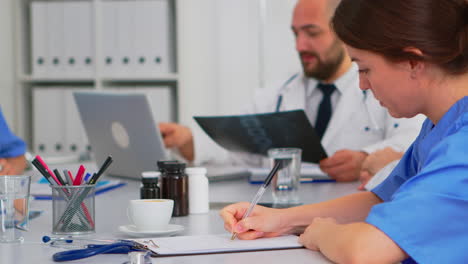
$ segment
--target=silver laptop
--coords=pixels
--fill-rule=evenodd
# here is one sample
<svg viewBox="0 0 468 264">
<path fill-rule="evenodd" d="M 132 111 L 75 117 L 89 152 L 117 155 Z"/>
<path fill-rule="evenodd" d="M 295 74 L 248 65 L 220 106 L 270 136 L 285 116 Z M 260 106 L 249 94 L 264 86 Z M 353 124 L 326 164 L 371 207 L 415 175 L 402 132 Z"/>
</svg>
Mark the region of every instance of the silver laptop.
<svg viewBox="0 0 468 264">
<path fill-rule="evenodd" d="M 124 177 L 137 179 L 141 179 L 141 172 L 146 171 L 153 171 L 157 170 L 157 161 L 167 159 L 168 155 L 164 147 L 160 133 L 157 127 L 157 123 L 153 115 L 148 101 L 146 95 L 142 94 L 128 94 L 105 92 L 74 92 L 74 96 L 92 151 L 95 155 L 96 161 L 98 166 L 103 163 L 108 155 L 112 155 L 114 161 L 106 172 L 107 175 Z"/>
</svg>

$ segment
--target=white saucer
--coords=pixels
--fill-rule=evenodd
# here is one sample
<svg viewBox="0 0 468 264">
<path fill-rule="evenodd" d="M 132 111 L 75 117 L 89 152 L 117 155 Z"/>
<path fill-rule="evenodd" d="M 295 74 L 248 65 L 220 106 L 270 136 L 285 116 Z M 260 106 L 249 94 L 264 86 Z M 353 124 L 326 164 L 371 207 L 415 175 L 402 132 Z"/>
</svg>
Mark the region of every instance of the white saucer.
<svg viewBox="0 0 468 264">
<path fill-rule="evenodd" d="M 130 236 L 137 237 L 155 237 L 168 236 L 173 235 L 180 232 L 184 230 L 184 226 L 181 225 L 169 224 L 165 230 L 144 231 L 140 231 L 136 229 L 135 225 L 125 225 L 119 226 L 118 230 Z"/>
</svg>

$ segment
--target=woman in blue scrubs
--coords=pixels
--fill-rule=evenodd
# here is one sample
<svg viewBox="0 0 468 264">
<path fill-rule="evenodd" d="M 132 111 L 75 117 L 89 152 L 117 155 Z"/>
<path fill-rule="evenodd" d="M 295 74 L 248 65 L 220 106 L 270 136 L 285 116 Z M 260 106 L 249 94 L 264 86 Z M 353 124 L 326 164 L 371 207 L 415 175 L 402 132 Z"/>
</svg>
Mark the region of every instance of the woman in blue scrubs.
<svg viewBox="0 0 468 264">
<path fill-rule="evenodd" d="M 337 8 L 332 22 L 336 34 L 346 45 L 349 53 L 359 67 L 361 90 L 371 90 L 383 106 L 395 117 L 409 118 L 421 113 L 428 116 L 419 135 L 389 177 L 370 192 L 362 192 L 326 202 L 285 209 L 273 209 L 257 206 L 249 218 L 241 220 L 248 204 L 240 203 L 228 206 L 221 211 L 227 231 L 237 231 L 239 239 L 253 239 L 291 233 L 302 233 L 298 241 L 311 250 L 318 250 L 334 262 L 343 263 L 467 263 L 468 228 L 466 224 L 468 217 L 468 0 L 342 0 Z"/>
</svg>

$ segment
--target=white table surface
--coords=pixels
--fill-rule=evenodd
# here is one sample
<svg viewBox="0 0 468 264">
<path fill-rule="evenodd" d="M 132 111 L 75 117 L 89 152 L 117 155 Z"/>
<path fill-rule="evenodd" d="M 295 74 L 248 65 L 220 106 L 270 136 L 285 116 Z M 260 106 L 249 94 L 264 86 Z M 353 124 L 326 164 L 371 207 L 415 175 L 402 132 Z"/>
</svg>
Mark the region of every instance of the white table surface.
<svg viewBox="0 0 468 264">
<path fill-rule="evenodd" d="M 219 209 L 226 204 L 239 201 L 248 201 L 254 196 L 260 185 L 251 185 L 245 180 L 226 181 L 210 183 L 210 193 L 211 209 L 208 214 L 192 215 L 184 217 L 173 217 L 170 223 L 182 225 L 186 228 L 179 235 L 190 235 L 219 234 L 225 232 L 222 221 L 218 214 Z M 52 247 L 41 242 L 42 235 L 51 235 L 52 224 L 51 201 L 42 201 L 34 200 L 31 205 L 31 210 L 43 210 L 43 214 L 30 222 L 30 231 L 24 233 L 25 241 L 21 244 L 0 244 L 0 264 L 15 263 L 21 264 L 25 263 L 54 263 L 52 259 L 53 253 L 64 250 Z M 206 255 L 153 258 L 152 263 L 243 263 L 270 264 L 291 262 L 296 263 L 330 263 L 319 253 L 304 249 L 288 250 Z M 127 181 L 127 186 L 96 196 L 96 233 L 90 238 L 131 238 L 117 230 L 119 226 L 128 224 L 126 210 L 128 199 L 139 199 L 139 181 Z M 311 183 L 301 184 L 300 193 L 301 201 L 308 203 L 314 203 L 356 192 L 358 183 Z M 68 263 L 123 263 L 128 260 L 128 255 L 100 255 L 85 259 L 73 261 Z M 271 192 L 267 191 L 261 201 L 266 202 L 271 202 Z"/>
</svg>

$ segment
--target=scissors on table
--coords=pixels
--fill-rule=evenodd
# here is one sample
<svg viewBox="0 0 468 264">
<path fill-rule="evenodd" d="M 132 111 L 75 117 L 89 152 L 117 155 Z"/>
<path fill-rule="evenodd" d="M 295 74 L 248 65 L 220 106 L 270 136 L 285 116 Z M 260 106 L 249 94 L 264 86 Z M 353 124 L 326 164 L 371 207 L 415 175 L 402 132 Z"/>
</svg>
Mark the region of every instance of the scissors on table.
<svg viewBox="0 0 468 264">
<path fill-rule="evenodd" d="M 100 244 L 89 244 L 86 248 L 82 249 L 78 249 L 59 252 L 53 255 L 53 260 L 57 262 L 61 262 L 74 260 L 81 259 L 93 256 L 100 254 L 127 254 L 133 251 L 147 251 L 148 249 L 144 246 L 140 244 L 133 241 L 127 240 L 121 240 L 115 243 L 98 245 Z"/>
</svg>

